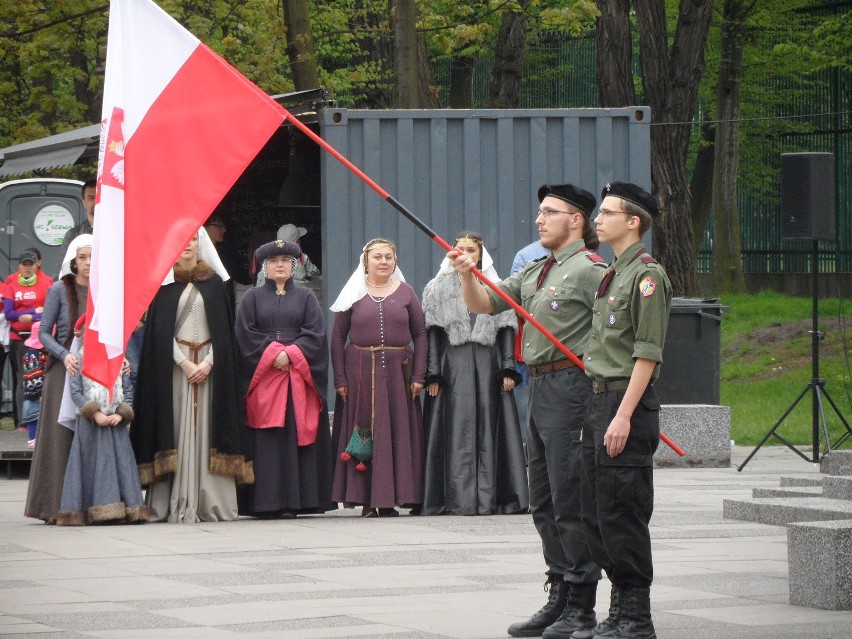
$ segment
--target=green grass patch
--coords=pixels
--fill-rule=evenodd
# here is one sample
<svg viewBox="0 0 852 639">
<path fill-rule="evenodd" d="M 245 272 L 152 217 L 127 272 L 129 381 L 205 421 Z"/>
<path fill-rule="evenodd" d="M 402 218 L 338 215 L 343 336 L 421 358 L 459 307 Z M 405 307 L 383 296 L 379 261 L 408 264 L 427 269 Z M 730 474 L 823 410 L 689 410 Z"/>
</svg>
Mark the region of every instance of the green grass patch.
<svg viewBox="0 0 852 639">
<path fill-rule="evenodd" d="M 740 445 L 756 445 L 784 414 L 812 379 L 812 299 L 805 297 L 791 297 L 769 291 L 755 295 L 732 295 L 721 298 L 720 302 L 732 309 L 725 314 L 721 327 L 722 354 L 720 391 L 722 404 L 731 406 L 732 438 Z M 848 368 L 848 346 L 843 339 L 844 321 L 838 318 L 842 301 L 836 298 L 819 300 L 819 328 L 826 336 L 820 343 L 820 377 L 826 380 L 826 389 L 847 422 L 852 424 L 852 388 Z M 797 445 L 812 444 L 812 392 L 808 392 L 784 420 L 777 432 L 787 440 Z M 833 443 L 846 431 L 828 401 L 824 400 L 823 405 Z M 846 314 L 852 311 L 852 304 L 845 303 L 843 310 Z M 843 448 L 852 447 L 850 440 Z M 852 319 L 847 328 L 852 330 Z M 778 443 L 773 438 L 767 443 Z"/>
</svg>

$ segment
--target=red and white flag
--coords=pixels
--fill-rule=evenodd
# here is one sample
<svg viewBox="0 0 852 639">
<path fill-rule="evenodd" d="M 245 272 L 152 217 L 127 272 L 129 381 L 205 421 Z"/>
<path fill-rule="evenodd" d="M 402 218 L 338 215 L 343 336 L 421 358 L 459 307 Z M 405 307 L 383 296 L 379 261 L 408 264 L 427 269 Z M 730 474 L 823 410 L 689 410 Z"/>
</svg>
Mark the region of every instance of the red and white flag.
<svg viewBox="0 0 852 639">
<path fill-rule="evenodd" d="M 111 0 L 105 77 L 93 251 L 88 304 L 90 322 L 85 339 L 84 374 L 111 389 L 119 371 L 128 338 L 184 247 L 283 121 L 287 112 L 150 0 Z"/>
</svg>

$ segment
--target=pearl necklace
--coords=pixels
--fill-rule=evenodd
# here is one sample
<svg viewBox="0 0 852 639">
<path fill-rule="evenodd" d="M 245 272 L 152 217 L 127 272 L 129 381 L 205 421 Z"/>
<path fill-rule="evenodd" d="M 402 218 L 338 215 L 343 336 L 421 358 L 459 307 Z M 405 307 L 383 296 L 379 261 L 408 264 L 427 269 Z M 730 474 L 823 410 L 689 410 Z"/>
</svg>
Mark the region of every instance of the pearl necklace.
<svg viewBox="0 0 852 639">
<path fill-rule="evenodd" d="M 373 284 L 366 276 L 365 279 L 366 284 L 374 288 L 385 288 L 389 286 L 393 283 L 393 279 L 389 279 L 387 283 L 379 285 Z"/>
</svg>

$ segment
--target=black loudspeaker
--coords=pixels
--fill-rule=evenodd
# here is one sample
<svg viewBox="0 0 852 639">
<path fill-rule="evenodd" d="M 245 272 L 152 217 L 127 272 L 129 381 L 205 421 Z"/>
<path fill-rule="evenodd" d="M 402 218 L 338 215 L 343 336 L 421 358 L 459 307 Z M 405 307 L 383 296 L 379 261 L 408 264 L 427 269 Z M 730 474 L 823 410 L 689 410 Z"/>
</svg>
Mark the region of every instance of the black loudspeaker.
<svg viewBox="0 0 852 639">
<path fill-rule="evenodd" d="M 832 153 L 806 152 L 808 153 L 781 153 L 781 190 L 782 240 L 834 240 L 836 235 L 835 224 L 835 159 Z"/>
</svg>

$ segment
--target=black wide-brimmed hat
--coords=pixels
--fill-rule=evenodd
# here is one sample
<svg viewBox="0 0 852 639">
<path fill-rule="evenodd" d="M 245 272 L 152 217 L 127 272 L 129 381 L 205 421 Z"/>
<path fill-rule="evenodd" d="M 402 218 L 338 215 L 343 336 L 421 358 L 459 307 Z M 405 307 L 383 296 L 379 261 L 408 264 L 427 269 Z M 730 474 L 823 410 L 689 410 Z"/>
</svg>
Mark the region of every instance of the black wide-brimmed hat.
<svg viewBox="0 0 852 639">
<path fill-rule="evenodd" d="M 602 190 L 601 197 L 611 196 L 626 200 L 640 207 L 649 213 L 654 220 L 660 215 L 659 205 L 657 199 L 641 187 L 631 183 L 615 181 L 607 184 Z"/>
<path fill-rule="evenodd" d="M 254 258 L 255 273 L 264 261 L 272 257 L 280 255 L 286 255 L 297 259 L 300 258 L 302 253 L 299 245 L 292 242 L 281 240 L 276 240 L 262 245 L 255 251 Z"/>
<path fill-rule="evenodd" d="M 578 208 L 589 218 L 596 207 L 596 200 L 593 194 L 585 190 L 570 184 L 563 185 L 543 185 L 538 190 L 538 198 L 540 203 L 547 196 L 558 198 Z"/>
</svg>

